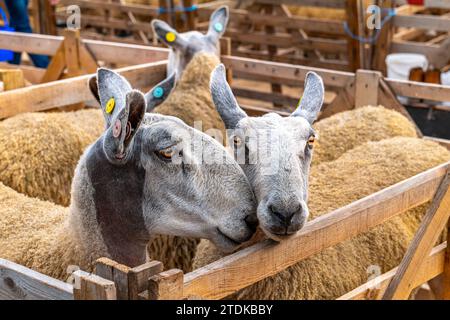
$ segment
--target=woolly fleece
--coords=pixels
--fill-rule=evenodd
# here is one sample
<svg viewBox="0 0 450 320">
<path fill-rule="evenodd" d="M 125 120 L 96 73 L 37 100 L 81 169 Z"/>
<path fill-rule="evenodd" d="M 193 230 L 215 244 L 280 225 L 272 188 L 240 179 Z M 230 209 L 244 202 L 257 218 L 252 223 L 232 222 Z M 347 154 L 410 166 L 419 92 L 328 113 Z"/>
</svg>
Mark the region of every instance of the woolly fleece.
<svg viewBox="0 0 450 320">
<path fill-rule="evenodd" d="M 313 166 L 324 162 L 335 160 L 347 151 L 367 142 L 372 141 L 378 141 L 389 138 L 398 136 L 411 137 L 417 137 L 414 125 L 405 117 L 396 111 L 380 106 L 376 107 L 372 106 L 368 106 L 348 111 L 342 112 L 317 122 L 314 127 L 317 132 L 319 137 L 314 148 Z"/>
<path fill-rule="evenodd" d="M 79 159 L 86 148 L 100 136 L 104 129 L 104 122 L 100 110 L 88 109 L 80 111 L 63 113 L 27 113 L 18 115 L 0 122 L 0 181 L 11 188 L 28 196 L 50 201 L 67 207 L 70 202 L 70 190 L 75 168 Z"/>
</svg>

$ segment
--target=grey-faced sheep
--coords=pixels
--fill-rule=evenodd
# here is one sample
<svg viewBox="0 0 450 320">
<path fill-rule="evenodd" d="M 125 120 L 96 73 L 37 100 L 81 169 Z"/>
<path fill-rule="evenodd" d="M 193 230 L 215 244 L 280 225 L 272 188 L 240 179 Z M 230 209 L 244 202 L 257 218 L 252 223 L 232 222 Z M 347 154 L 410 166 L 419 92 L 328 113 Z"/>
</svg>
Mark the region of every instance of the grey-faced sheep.
<svg viewBox="0 0 450 320">
<path fill-rule="evenodd" d="M 97 110 L 84 110 L 70 113 L 33 113 L 16 116 L 0 123 L 0 181 L 14 189 L 27 195 L 54 202 L 66 206 L 70 204 L 70 188 L 75 167 L 84 149 L 99 137 L 104 128 L 101 113 Z M 192 126 L 194 121 L 201 120 L 204 130 L 224 127 L 212 103 L 209 91 L 209 80 L 211 71 L 218 63 L 219 46 L 218 42 L 226 27 L 228 19 L 228 10 L 222 7 L 212 15 L 210 30 L 206 36 L 196 32 L 179 34 L 162 22 L 155 21 L 153 25 L 165 40 L 164 30 L 176 33 L 176 40 L 170 43 L 177 56 L 183 56 L 182 61 L 187 64 L 193 59 L 188 71 L 183 73 L 184 66 L 177 65 L 178 74 L 184 73 L 176 92 L 164 106 L 157 108 L 169 94 L 174 84 L 174 73 L 170 70 L 171 76 L 156 87 L 163 90 L 157 95 L 152 92 L 146 95 L 148 112 L 154 110 L 163 114 L 177 116 Z M 198 240 L 162 236 L 156 237 L 148 246 L 153 258 L 160 260 L 169 268 L 178 267 L 188 272 L 191 268 L 191 263 Z M 217 26 L 220 22 L 224 29 L 217 32 Z M 94 96 L 99 99 L 94 88 Z"/>
<path fill-rule="evenodd" d="M 0 184 L 0 257 L 11 260 L 51 276 L 64 279 L 68 265 L 77 265 L 89 272 L 95 259 L 105 256 L 132 267 L 144 263 L 146 259 L 146 247 L 151 237 L 157 234 L 208 238 L 224 250 L 234 250 L 238 244 L 248 240 L 255 232 L 254 198 L 247 180 L 241 169 L 227 153 L 224 147 L 208 136 L 188 126 L 178 119 L 171 117 L 145 113 L 146 101 L 143 94 L 130 88 L 125 79 L 111 71 L 100 69 L 98 73 L 98 95 L 101 100 L 107 127 L 99 139 L 86 150 L 77 166 L 73 183 L 71 205 L 67 208 L 28 197 Z M 210 154 L 219 154 L 222 162 L 201 163 Z M 191 152 L 199 147 L 201 152 Z"/>
<path fill-rule="evenodd" d="M 374 266 L 380 267 L 381 272 L 386 272 L 399 264 L 426 210 L 427 205 L 422 205 L 398 216 L 368 232 L 326 250 L 294 265 L 274 276 L 261 281 L 238 292 L 233 298 L 244 299 L 334 299 L 368 281 L 371 275 L 369 267 Z M 450 160 L 450 152 L 435 143 L 415 138 L 397 137 L 376 142 L 369 142 L 345 153 L 339 158 L 330 162 L 325 162 L 311 168 L 309 205 L 312 219 L 329 212 L 442 163 Z M 201 241 L 194 262 L 194 269 L 203 266 L 224 255 L 207 241 Z"/>
</svg>

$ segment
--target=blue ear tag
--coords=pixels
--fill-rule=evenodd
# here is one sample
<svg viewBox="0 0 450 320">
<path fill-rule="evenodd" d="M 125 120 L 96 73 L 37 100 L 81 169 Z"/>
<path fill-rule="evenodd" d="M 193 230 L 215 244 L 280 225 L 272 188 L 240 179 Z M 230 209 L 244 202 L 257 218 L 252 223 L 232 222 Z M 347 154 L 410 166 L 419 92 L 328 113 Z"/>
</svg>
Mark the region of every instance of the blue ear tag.
<svg viewBox="0 0 450 320">
<path fill-rule="evenodd" d="M 160 99 L 158 98 L 162 98 L 164 94 L 164 89 L 162 87 L 158 87 L 154 89 L 153 94 L 154 97 Z"/>
<path fill-rule="evenodd" d="M 216 31 L 217 32 L 221 32 L 223 31 L 223 27 L 222 23 L 218 22 L 216 24 L 215 22 L 214 28 Z"/>
</svg>

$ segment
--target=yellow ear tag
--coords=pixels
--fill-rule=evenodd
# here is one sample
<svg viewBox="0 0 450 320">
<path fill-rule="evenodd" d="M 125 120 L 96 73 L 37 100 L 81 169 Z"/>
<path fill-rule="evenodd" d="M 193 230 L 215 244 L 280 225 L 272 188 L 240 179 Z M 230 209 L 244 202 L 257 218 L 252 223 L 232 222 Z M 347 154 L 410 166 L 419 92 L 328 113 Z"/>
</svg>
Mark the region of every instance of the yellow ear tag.
<svg viewBox="0 0 450 320">
<path fill-rule="evenodd" d="M 115 107 L 115 100 L 116 99 L 112 98 L 110 99 L 109 99 L 106 105 L 106 106 L 105 110 L 107 114 L 111 114 L 113 111 Z"/>
<path fill-rule="evenodd" d="M 171 42 L 170 43 L 175 41 L 176 39 L 176 35 L 172 32 L 168 32 L 165 37 L 167 42 Z"/>
</svg>

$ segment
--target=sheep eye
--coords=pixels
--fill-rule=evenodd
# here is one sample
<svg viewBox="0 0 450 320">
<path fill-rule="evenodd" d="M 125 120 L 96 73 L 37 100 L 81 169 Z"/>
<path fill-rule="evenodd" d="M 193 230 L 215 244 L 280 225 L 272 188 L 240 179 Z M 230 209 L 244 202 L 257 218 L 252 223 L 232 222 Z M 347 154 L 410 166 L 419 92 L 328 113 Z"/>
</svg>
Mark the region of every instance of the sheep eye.
<svg viewBox="0 0 450 320">
<path fill-rule="evenodd" d="M 315 136 L 313 135 L 311 135 L 308 140 L 307 143 L 307 145 L 310 149 L 313 148 L 315 140 Z"/>
<path fill-rule="evenodd" d="M 170 147 L 157 151 L 159 156 L 163 159 L 166 160 L 171 160 L 172 158 L 175 154 L 175 148 L 173 147 Z"/>
<path fill-rule="evenodd" d="M 241 146 L 242 142 L 241 138 L 237 136 L 234 136 L 233 139 L 233 143 L 235 148 L 237 148 Z"/>
</svg>

